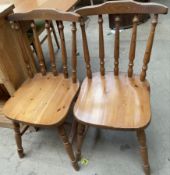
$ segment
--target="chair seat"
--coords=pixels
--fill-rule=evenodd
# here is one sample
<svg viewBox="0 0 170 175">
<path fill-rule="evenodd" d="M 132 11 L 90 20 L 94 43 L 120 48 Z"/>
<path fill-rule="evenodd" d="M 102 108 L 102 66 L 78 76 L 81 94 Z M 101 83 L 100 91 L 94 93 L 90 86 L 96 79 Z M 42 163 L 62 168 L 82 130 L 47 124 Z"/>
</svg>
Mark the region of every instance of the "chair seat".
<svg viewBox="0 0 170 175">
<path fill-rule="evenodd" d="M 150 121 L 151 116 L 150 103 L 150 93 L 149 91 L 150 87 L 148 81 L 141 82 L 139 76 L 134 76 L 133 78 L 129 78 L 126 74 L 120 72 L 119 76 L 114 76 L 114 72 L 109 72 L 104 76 L 102 76 L 98 73 L 93 74 L 92 79 L 85 79 L 82 84 L 79 96 L 74 108 L 74 114 L 78 121 L 82 122 L 82 123 L 94 125 L 108 128 L 127 129 L 131 129 L 142 128 L 146 126 Z"/>
<path fill-rule="evenodd" d="M 62 73 L 57 76 L 55 76 L 51 73 L 48 73 L 45 77 L 40 74 L 36 74 L 33 79 L 28 79 L 14 94 L 14 96 L 9 99 L 4 106 L 3 111 L 6 116 L 10 119 L 18 121 L 29 124 L 38 125 L 45 125 L 45 126 L 58 124 L 58 123 L 63 121 L 67 114 L 71 103 L 77 92 L 79 88 L 79 82 L 74 84 L 71 78 L 65 79 Z"/>
</svg>

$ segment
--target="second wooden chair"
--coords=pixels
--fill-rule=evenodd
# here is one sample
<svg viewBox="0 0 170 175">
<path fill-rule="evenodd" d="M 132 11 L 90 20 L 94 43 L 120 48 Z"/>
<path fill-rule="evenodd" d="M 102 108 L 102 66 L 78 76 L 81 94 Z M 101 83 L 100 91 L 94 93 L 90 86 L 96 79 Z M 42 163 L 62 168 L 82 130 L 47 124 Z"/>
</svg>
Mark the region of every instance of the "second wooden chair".
<svg viewBox="0 0 170 175">
<path fill-rule="evenodd" d="M 146 75 L 148 64 L 150 60 L 151 53 L 155 30 L 158 20 L 158 14 L 163 14 L 167 13 L 167 7 L 156 3 L 139 3 L 132 1 L 110 1 L 100 5 L 85 7 L 75 11 L 82 16 L 81 23 L 82 36 L 83 42 L 84 58 L 86 66 L 87 78 L 83 81 L 77 101 L 74 108 L 74 115 L 79 123 L 78 127 L 77 146 L 77 159 L 79 160 L 81 156 L 81 148 L 84 135 L 85 127 L 89 125 L 104 128 L 136 131 L 140 146 L 141 154 L 143 161 L 145 174 L 150 175 L 150 169 L 147 150 L 145 133 L 144 129 L 149 125 L 151 118 L 150 95 L 150 88 L 149 83 L 146 79 Z M 140 74 L 134 74 L 133 69 L 135 56 L 138 20 L 138 14 L 154 14 L 146 49 L 144 56 L 142 69 Z M 127 73 L 119 72 L 119 42 L 120 14 L 134 14 L 132 34 L 129 55 L 129 62 L 127 70 Z M 98 15 L 99 33 L 99 49 L 100 71 L 92 74 L 90 59 L 85 27 L 85 23 L 83 17 L 91 16 L 92 15 Z M 103 22 L 102 14 L 116 14 L 115 20 L 116 26 L 115 31 L 114 54 L 113 72 L 105 72 L 105 52 L 104 45 Z"/>
</svg>

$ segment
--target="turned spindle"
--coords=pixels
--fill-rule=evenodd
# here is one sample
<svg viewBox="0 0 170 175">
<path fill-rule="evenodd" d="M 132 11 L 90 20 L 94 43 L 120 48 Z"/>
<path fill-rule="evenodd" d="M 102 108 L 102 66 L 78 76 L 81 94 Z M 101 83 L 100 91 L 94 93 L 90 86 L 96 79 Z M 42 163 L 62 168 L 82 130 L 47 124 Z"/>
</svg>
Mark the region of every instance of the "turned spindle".
<svg viewBox="0 0 170 175">
<path fill-rule="evenodd" d="M 98 16 L 99 30 L 99 51 L 100 65 L 100 72 L 103 77 L 105 74 L 104 60 L 105 54 L 104 47 L 104 43 L 103 28 L 103 20 L 102 15 L 100 15 Z"/>
</svg>

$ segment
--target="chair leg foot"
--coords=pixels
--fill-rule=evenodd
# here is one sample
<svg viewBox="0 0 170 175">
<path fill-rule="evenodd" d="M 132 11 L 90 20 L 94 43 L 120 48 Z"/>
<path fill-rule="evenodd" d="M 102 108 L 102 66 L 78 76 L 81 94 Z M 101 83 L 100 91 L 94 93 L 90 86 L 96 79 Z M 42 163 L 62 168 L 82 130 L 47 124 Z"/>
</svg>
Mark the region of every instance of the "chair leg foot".
<svg viewBox="0 0 170 175">
<path fill-rule="evenodd" d="M 20 130 L 20 126 L 18 122 L 13 122 L 14 129 L 15 133 L 15 139 L 16 141 L 18 154 L 20 158 L 23 158 L 24 156 L 24 151 L 22 145 L 22 139 Z"/>
<path fill-rule="evenodd" d="M 70 143 L 65 130 L 63 125 L 58 127 L 58 132 L 64 144 L 66 150 L 70 159 L 71 159 L 71 162 L 73 167 L 77 172 L 79 169 L 79 167 L 73 152 L 72 145 Z"/>
<path fill-rule="evenodd" d="M 85 130 L 85 126 L 84 125 L 79 123 L 78 125 L 77 138 L 77 146 L 76 159 L 78 162 L 81 158 L 81 150 L 84 137 Z"/>
<path fill-rule="evenodd" d="M 140 146 L 141 158 L 142 156 L 143 163 L 144 165 L 143 166 L 145 174 L 146 175 L 150 175 L 150 167 L 148 158 L 148 154 L 146 142 L 146 137 L 145 132 L 142 128 L 141 130 L 137 130 L 137 135 Z"/>
</svg>

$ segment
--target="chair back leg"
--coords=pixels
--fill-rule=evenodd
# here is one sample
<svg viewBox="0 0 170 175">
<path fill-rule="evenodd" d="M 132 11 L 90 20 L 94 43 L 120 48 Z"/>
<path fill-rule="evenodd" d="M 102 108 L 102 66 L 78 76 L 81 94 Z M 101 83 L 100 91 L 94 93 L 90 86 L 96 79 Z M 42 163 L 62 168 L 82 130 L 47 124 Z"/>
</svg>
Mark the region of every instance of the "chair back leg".
<svg viewBox="0 0 170 175">
<path fill-rule="evenodd" d="M 150 175 L 150 167 L 148 159 L 148 154 L 146 142 L 146 137 L 145 132 L 142 128 L 142 130 L 137 130 L 137 135 L 140 146 L 141 157 L 142 157 L 145 175 Z"/>
<path fill-rule="evenodd" d="M 62 125 L 58 127 L 58 132 L 64 144 L 66 150 L 70 159 L 71 159 L 71 162 L 73 167 L 77 172 L 79 169 L 79 167 L 76 159 L 73 152 L 72 145 L 70 143 L 64 127 L 63 125 Z"/>
</svg>

